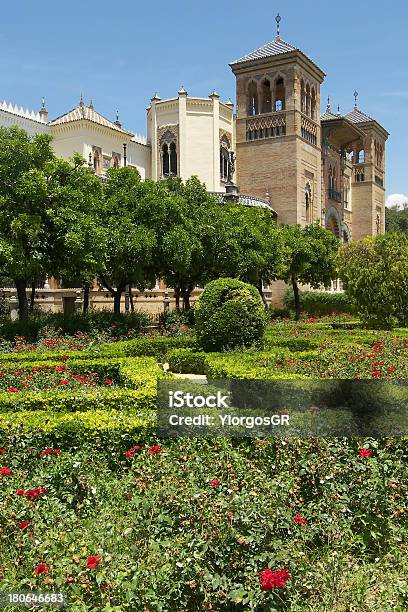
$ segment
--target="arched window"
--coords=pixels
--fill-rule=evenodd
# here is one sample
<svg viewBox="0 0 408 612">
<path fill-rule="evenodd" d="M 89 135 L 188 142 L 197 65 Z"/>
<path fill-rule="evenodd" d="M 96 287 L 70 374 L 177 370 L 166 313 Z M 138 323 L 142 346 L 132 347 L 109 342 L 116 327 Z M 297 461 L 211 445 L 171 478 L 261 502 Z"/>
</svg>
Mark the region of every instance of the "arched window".
<svg viewBox="0 0 408 612">
<path fill-rule="evenodd" d="M 262 84 L 262 113 L 267 113 L 271 112 L 272 108 L 272 101 L 270 81 L 268 80 L 264 80 Z"/>
<path fill-rule="evenodd" d="M 112 167 L 117 168 L 119 168 L 119 159 L 117 155 L 114 155 L 112 158 Z"/>
<path fill-rule="evenodd" d="M 361 149 L 358 153 L 358 163 L 364 163 L 365 161 L 365 153 L 364 149 Z"/>
<path fill-rule="evenodd" d="M 305 114 L 309 116 L 310 114 L 311 100 L 310 87 L 308 83 L 306 86 L 305 105 Z"/>
<path fill-rule="evenodd" d="M 316 93 L 314 88 L 312 88 L 311 93 L 311 118 L 314 119 L 316 118 Z"/>
<path fill-rule="evenodd" d="M 178 172 L 177 169 L 177 154 L 176 145 L 173 141 L 170 145 L 170 173 L 172 176 L 176 176 Z"/>
<path fill-rule="evenodd" d="M 248 89 L 248 115 L 252 116 L 258 114 L 259 111 L 258 106 L 258 95 L 257 84 L 253 81 L 252 80 Z"/>
<path fill-rule="evenodd" d="M 162 152 L 162 176 L 169 176 L 170 169 L 169 150 L 168 146 L 165 142 L 162 147 L 161 154 Z"/>
<path fill-rule="evenodd" d="M 303 79 L 301 81 L 301 111 L 305 114 L 306 102 L 305 85 Z"/>
<path fill-rule="evenodd" d="M 308 224 L 312 223 L 312 192 L 311 188 L 310 183 L 307 183 L 305 189 L 305 199 L 306 219 L 306 223 Z"/>
<path fill-rule="evenodd" d="M 280 111 L 284 110 L 285 106 L 285 98 L 286 98 L 284 82 L 283 78 L 279 77 L 275 83 L 275 100 L 274 107 L 275 111 Z"/>
</svg>

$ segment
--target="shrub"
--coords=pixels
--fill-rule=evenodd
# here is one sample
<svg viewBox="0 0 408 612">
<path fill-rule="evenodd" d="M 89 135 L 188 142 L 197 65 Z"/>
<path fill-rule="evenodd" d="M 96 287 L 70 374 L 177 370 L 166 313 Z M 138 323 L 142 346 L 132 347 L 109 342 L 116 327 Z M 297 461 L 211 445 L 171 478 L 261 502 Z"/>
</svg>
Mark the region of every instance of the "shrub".
<svg viewBox="0 0 408 612">
<path fill-rule="evenodd" d="M 267 315 L 259 293 L 255 287 L 239 280 L 227 278 L 221 278 L 207 284 L 197 303 L 195 308 L 197 341 L 205 351 L 216 351 L 233 348 L 239 346 L 249 346 L 262 337 L 266 327 Z"/>
<path fill-rule="evenodd" d="M 304 291 L 300 293 L 301 310 L 311 315 L 324 316 L 334 313 L 353 313 L 353 306 L 352 302 L 347 294 L 342 292 L 334 293 L 323 291 Z M 289 289 L 285 292 L 284 303 L 288 309 L 294 309 L 294 301 L 293 290 Z"/>
<path fill-rule="evenodd" d="M 166 359 L 169 364 L 169 367 L 172 372 L 181 373 L 206 374 L 207 361 L 205 353 L 195 351 L 191 348 L 180 348 L 178 349 L 174 349 L 168 352 L 166 356 Z"/>
<path fill-rule="evenodd" d="M 364 322 L 372 326 L 382 328 L 391 327 L 398 323 L 402 326 L 408 326 L 408 237 L 403 234 L 392 233 L 381 236 L 370 237 L 360 241 L 350 243 L 341 250 L 339 269 L 348 297 L 355 302 L 358 313 Z"/>
</svg>

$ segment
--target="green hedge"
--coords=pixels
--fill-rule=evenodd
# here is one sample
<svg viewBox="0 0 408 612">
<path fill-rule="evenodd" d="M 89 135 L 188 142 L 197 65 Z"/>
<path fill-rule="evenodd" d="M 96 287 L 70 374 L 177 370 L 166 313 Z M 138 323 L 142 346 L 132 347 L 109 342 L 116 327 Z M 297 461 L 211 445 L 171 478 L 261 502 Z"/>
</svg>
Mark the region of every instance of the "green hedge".
<svg viewBox="0 0 408 612">
<path fill-rule="evenodd" d="M 334 293 L 325 291 L 301 291 L 300 294 L 301 307 L 303 311 L 311 315 L 324 316 L 334 313 L 353 313 L 353 305 L 349 297 L 343 292 Z M 289 289 L 285 292 L 284 301 L 285 307 L 295 310 L 293 290 Z"/>
<path fill-rule="evenodd" d="M 171 372 L 182 373 L 205 374 L 207 370 L 207 354 L 195 351 L 191 348 L 180 348 L 178 349 L 173 349 L 166 354 L 166 358 Z"/>
</svg>

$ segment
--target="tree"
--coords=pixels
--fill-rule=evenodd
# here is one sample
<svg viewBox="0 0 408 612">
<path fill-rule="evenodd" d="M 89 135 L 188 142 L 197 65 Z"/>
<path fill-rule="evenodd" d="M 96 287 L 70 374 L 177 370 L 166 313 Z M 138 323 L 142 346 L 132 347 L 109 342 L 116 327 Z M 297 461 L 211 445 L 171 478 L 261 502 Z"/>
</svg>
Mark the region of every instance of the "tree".
<svg viewBox="0 0 408 612">
<path fill-rule="evenodd" d="M 44 172 L 45 165 L 54 158 L 50 143 L 52 139 L 47 135 L 37 135 L 30 139 L 25 131 L 17 127 L 0 128 L 0 271 L 2 275 L 12 278 L 16 286 L 19 305 L 19 314 L 21 318 L 28 318 L 27 284 L 34 279 L 42 276 L 46 271 L 47 253 L 50 237 L 44 230 L 47 215 L 48 193 L 47 177 Z"/>
<path fill-rule="evenodd" d="M 408 237 L 408 207 L 407 205 L 400 209 L 396 206 L 390 207 L 385 207 L 385 228 L 387 232 L 404 232 Z"/>
<path fill-rule="evenodd" d="M 277 274 L 275 278 L 284 280 L 292 285 L 294 296 L 296 319 L 299 320 L 301 310 L 299 292 L 299 284 L 307 284 L 314 288 L 318 288 L 322 285 L 328 285 L 332 279 L 336 278 L 337 271 L 336 267 L 339 247 L 340 243 L 333 233 L 321 227 L 317 223 L 303 227 L 297 226 L 283 226 L 281 230 L 287 253 L 286 269 L 283 274 Z"/>
<path fill-rule="evenodd" d="M 100 210 L 99 221 L 104 229 L 106 249 L 104 259 L 99 262 L 98 276 L 114 298 L 114 313 L 120 313 L 121 297 L 127 285 L 135 286 L 142 290 L 154 286 L 158 268 L 158 260 L 157 255 L 158 243 L 155 229 L 162 219 L 161 212 L 162 206 L 159 195 L 160 187 L 151 181 L 142 182 L 139 173 L 134 168 L 127 167 L 119 169 L 112 168 L 108 172 L 108 180 L 105 186 L 104 199 Z M 154 218 L 158 215 L 159 219 Z"/>
<path fill-rule="evenodd" d="M 342 248 L 339 263 L 339 272 L 346 291 L 355 304 L 359 314 L 366 323 L 376 327 L 390 327 L 397 323 L 403 326 L 408 325 L 408 237 L 402 233 L 386 233 L 385 235 L 365 238 L 364 240 L 353 242 Z"/>
</svg>

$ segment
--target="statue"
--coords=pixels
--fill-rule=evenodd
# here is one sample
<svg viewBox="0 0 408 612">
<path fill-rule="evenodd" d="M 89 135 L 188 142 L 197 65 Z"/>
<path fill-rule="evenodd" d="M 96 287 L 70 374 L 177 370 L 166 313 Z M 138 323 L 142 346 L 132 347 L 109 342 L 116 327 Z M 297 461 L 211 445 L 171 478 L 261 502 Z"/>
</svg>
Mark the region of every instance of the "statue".
<svg viewBox="0 0 408 612">
<path fill-rule="evenodd" d="M 235 161 L 236 157 L 234 152 L 230 150 L 229 155 L 228 175 L 228 182 L 232 183 L 233 182 L 233 178 L 235 171 Z"/>
</svg>

